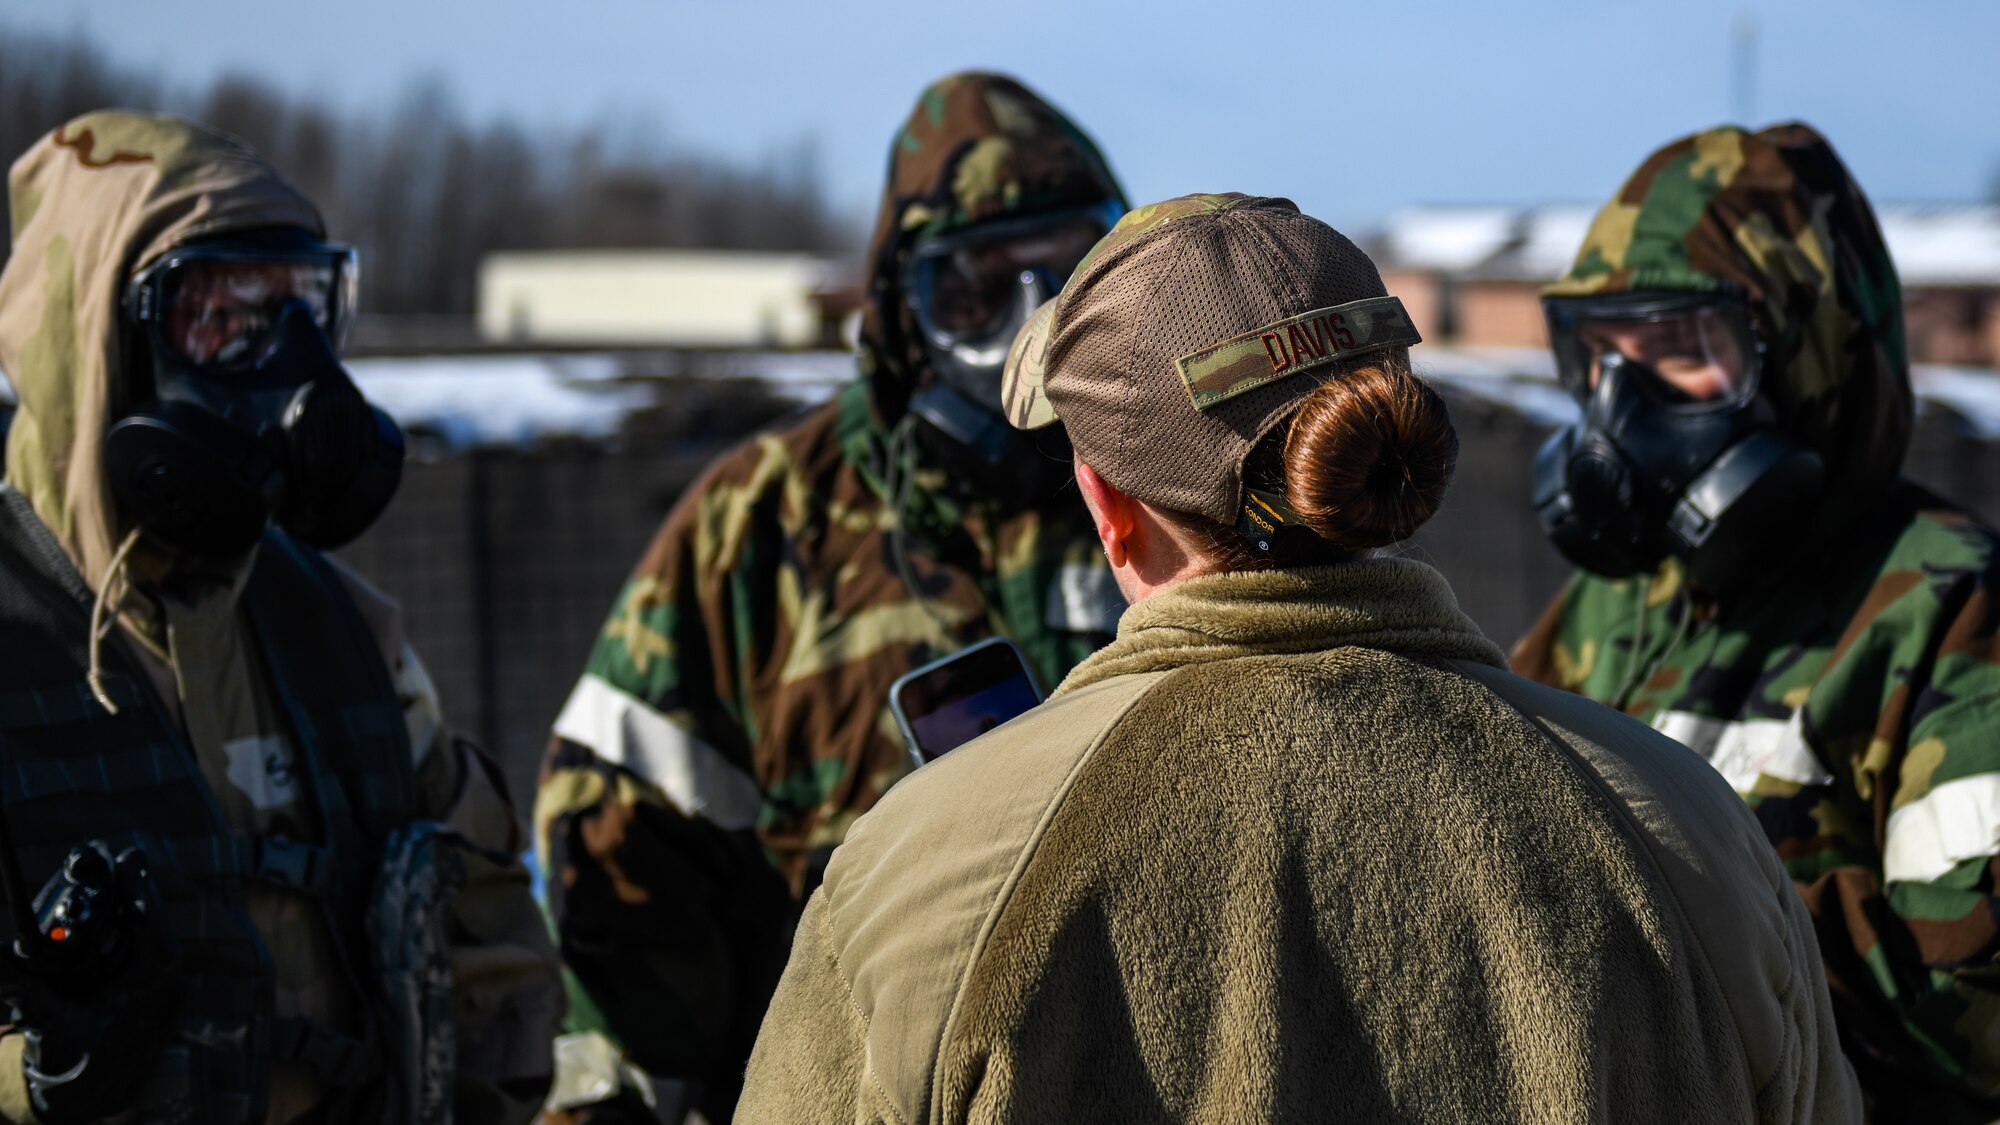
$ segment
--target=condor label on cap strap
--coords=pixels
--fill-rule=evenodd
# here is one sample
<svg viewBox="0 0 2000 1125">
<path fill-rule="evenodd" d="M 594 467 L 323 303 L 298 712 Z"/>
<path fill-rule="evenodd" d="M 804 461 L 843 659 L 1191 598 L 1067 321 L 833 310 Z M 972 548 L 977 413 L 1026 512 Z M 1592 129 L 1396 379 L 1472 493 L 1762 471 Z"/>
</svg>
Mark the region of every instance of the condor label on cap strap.
<svg viewBox="0 0 2000 1125">
<path fill-rule="evenodd" d="M 1206 411 L 1230 399 L 1276 381 L 1365 353 L 1422 342 L 1397 297 L 1382 296 L 1311 311 L 1247 332 L 1177 359 L 1176 364 L 1196 409 Z"/>
</svg>

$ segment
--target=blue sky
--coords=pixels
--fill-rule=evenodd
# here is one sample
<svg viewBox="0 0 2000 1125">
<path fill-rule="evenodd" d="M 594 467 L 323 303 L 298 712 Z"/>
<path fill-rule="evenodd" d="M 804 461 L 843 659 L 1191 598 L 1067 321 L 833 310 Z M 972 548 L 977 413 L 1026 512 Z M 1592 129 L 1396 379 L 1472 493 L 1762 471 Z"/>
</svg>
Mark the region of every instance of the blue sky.
<svg viewBox="0 0 2000 1125">
<path fill-rule="evenodd" d="M 1754 120 L 1802 118 L 1825 130 L 1878 200 L 1983 198 L 2000 176 L 2000 3 L 1982 0 L 1866 4 L 1856 0 L 1681 0 L 1675 3 L 1272 3 L 1261 0 L 1157 0 L 1141 5 L 1025 0 L 980 5 L 781 0 L 359 0 L 285 4 L 222 0 L 4 0 L 0 26 L 89 35 L 115 59 L 190 86 L 232 69 L 344 106 L 386 105 L 421 75 L 441 77 L 476 120 L 508 115 L 533 128 L 618 117 L 705 152 L 753 161 L 812 137 L 827 183 L 846 210 L 864 212 L 878 187 L 888 136 L 926 80 L 970 66 L 1011 70 L 1070 112 L 1101 142 L 1136 200 L 1207 189 L 1281 193 L 1342 226 L 1364 228 L 1405 202 L 1602 200 L 1646 152 L 1674 136 L 1732 117 L 1730 28 L 1745 17 L 1757 26 Z"/>
</svg>

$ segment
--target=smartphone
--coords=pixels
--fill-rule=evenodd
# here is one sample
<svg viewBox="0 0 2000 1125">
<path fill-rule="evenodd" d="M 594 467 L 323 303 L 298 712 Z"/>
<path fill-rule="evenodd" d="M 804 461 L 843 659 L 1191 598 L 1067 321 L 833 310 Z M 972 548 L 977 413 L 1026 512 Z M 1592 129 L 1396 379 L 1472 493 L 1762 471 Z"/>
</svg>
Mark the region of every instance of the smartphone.
<svg viewBox="0 0 2000 1125">
<path fill-rule="evenodd" d="M 1019 647 L 1005 638 L 994 637 L 924 665 L 898 678 L 890 688 L 890 706 L 913 757 L 920 766 L 1038 705 L 1044 697 Z"/>
</svg>

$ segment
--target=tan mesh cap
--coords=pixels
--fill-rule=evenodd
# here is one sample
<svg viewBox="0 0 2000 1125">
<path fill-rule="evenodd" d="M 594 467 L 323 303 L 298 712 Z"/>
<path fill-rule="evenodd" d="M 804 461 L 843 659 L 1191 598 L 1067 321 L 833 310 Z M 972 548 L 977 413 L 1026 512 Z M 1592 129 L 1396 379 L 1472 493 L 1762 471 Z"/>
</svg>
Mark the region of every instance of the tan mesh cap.
<svg viewBox="0 0 2000 1125">
<path fill-rule="evenodd" d="M 1063 421 L 1078 456 L 1118 489 L 1151 505 L 1234 523 L 1243 498 L 1243 463 L 1266 433 L 1289 418 L 1299 402 L 1350 357 L 1419 342 L 1420 337 L 1368 257 L 1331 226 L 1300 213 L 1289 200 L 1231 193 L 1190 195 L 1132 210 L 1089 252 L 1058 297 L 1043 305 L 1017 335 L 1005 365 L 1003 396 L 1010 423 L 1025 430 Z"/>
</svg>

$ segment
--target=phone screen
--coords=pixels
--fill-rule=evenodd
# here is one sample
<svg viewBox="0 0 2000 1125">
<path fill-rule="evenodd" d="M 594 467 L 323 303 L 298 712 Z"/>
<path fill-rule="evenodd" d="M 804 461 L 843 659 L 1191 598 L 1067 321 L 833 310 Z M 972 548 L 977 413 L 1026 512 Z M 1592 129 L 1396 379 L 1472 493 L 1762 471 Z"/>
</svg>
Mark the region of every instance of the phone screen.
<svg viewBox="0 0 2000 1125">
<path fill-rule="evenodd" d="M 918 759 L 928 762 L 1038 705 L 1042 697 L 1015 645 L 997 637 L 916 670 L 899 679 L 891 689 L 891 702 Z"/>
</svg>

